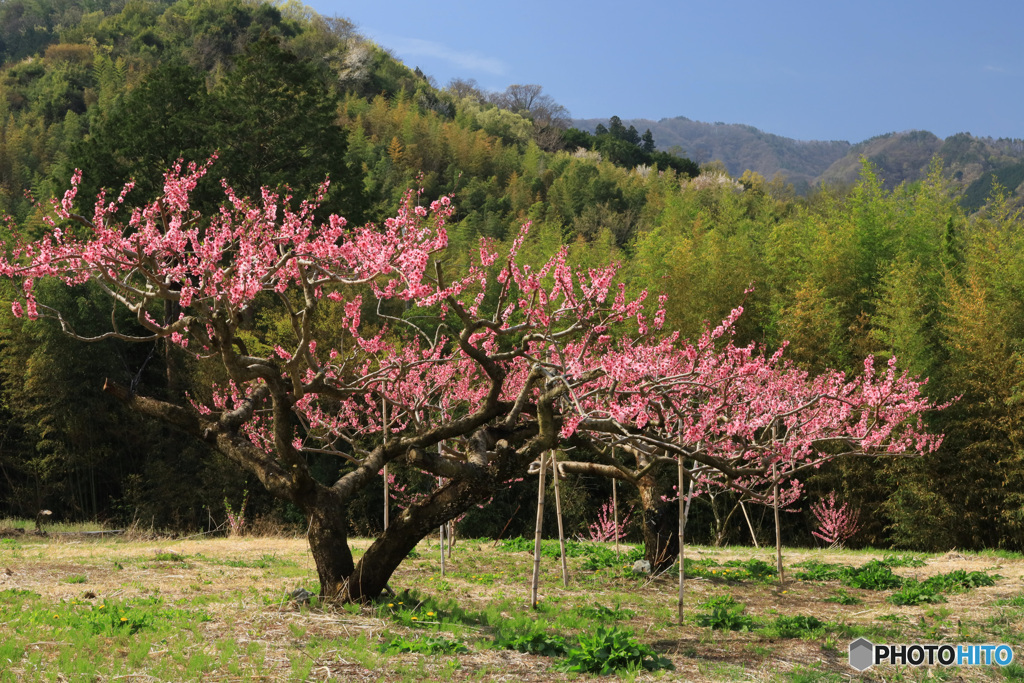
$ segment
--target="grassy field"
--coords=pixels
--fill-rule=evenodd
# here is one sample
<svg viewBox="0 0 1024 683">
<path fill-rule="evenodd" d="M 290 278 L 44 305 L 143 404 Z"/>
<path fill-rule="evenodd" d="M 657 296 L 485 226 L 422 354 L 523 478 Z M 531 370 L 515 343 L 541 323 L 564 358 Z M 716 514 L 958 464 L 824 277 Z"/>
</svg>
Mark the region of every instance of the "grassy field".
<svg viewBox="0 0 1024 683">
<path fill-rule="evenodd" d="M 770 551 L 741 548 L 689 548 L 686 623 L 677 624 L 676 574 L 651 577 L 632 573 L 628 556 L 616 557 L 610 546 L 571 544 L 569 589 L 562 587 L 556 542 L 546 542 L 538 611 L 529 609 L 530 541 L 497 548 L 487 540 L 459 541 L 442 577 L 437 544 L 422 544 L 390 582 L 397 593 L 371 605 L 327 608 L 291 601 L 286 595 L 300 587 L 317 592 L 316 574 L 304 539 L 256 537 L 143 541 L 119 539 L 40 538 L 27 536 L 0 539 L 0 681 L 157 680 L 248 681 L 356 680 L 360 681 L 445 680 L 522 681 L 584 680 L 604 675 L 604 680 L 809 681 L 874 680 L 1024 680 L 1024 667 L 876 667 L 861 676 L 847 666 L 847 645 L 861 635 L 876 643 L 1008 643 L 1024 657 L 1024 559 L 996 554 L 899 555 L 868 552 L 786 550 L 786 587 L 778 588 Z"/>
</svg>

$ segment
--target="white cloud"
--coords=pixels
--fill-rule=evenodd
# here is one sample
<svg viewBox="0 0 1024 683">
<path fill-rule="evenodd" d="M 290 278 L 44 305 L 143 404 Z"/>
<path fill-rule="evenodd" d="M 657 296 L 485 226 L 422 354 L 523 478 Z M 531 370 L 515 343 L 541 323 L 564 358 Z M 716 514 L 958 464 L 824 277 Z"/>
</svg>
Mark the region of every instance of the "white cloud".
<svg viewBox="0 0 1024 683">
<path fill-rule="evenodd" d="M 438 42 L 423 39 L 371 33 L 375 41 L 384 46 L 407 62 L 416 57 L 428 57 L 448 62 L 468 71 L 499 75 L 504 74 L 507 70 L 505 63 L 500 60 L 484 56 L 477 53 L 457 50 Z"/>
</svg>

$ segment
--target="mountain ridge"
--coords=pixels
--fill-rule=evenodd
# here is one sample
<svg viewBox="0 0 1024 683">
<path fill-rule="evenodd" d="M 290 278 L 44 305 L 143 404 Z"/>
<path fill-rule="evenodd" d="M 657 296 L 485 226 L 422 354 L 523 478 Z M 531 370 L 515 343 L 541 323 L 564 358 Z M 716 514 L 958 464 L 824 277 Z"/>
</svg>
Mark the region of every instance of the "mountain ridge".
<svg viewBox="0 0 1024 683">
<path fill-rule="evenodd" d="M 943 139 L 928 131 L 914 130 L 886 133 L 855 143 L 843 140 L 799 140 L 764 131 L 748 124 L 697 121 L 683 116 L 655 119 L 623 119 L 623 125 L 651 130 L 658 148 L 684 154 L 701 164 L 720 161 L 731 175 L 738 177 L 748 169 L 770 178 L 782 175 L 800 194 L 821 185 L 849 185 L 857 180 L 863 157 L 874 165 L 887 187 L 920 180 L 926 175 L 933 156 L 941 156 L 945 170 L 955 183 L 964 189 L 966 205 L 979 206 L 995 180 L 1012 192 L 1022 184 L 1018 168 L 1024 160 L 1024 141 L 1007 138 L 976 137 L 968 133 L 958 133 Z M 598 124 L 607 124 L 607 118 L 573 119 L 572 125 L 591 132 Z"/>
</svg>

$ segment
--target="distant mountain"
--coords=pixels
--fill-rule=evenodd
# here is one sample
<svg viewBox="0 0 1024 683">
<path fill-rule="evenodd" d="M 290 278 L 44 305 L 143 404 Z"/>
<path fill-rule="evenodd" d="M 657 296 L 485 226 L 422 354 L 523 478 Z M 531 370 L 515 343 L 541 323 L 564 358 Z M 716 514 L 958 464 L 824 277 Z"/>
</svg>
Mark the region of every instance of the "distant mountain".
<svg viewBox="0 0 1024 683">
<path fill-rule="evenodd" d="M 879 176 L 888 188 L 924 178 L 933 156 L 940 156 L 947 172 L 964 190 L 963 204 L 969 209 L 980 207 L 996 182 L 1013 192 L 1024 183 L 1024 140 L 1010 139 L 978 138 L 966 133 L 959 133 L 944 140 L 927 131 L 910 131 L 880 135 L 856 144 L 843 141 L 803 141 L 767 133 L 748 125 L 698 122 L 682 116 L 656 121 L 643 119 L 623 120 L 625 126 L 633 125 L 640 132 L 650 128 L 658 149 L 680 148 L 682 153 L 700 163 L 721 161 L 732 176 L 738 177 L 748 168 L 770 178 L 781 174 L 801 192 L 819 184 L 844 185 L 855 182 L 860 171 L 860 159 L 866 158 L 877 167 Z M 607 125 L 607 119 L 581 119 L 573 121 L 574 126 L 591 132 L 599 123 Z"/>
<path fill-rule="evenodd" d="M 851 144 L 845 141 L 801 141 L 763 132 L 749 125 L 699 122 L 682 117 L 654 121 L 643 119 L 623 120 L 625 126 L 633 125 L 638 131 L 651 130 L 658 148 L 662 150 L 679 147 L 684 155 L 700 163 L 722 161 L 730 174 L 737 177 L 748 169 L 756 171 L 769 178 L 782 174 L 799 189 L 805 189 L 817 180 L 821 173 L 850 152 Z M 572 125 L 591 132 L 599 123 L 607 125 L 606 119 L 583 119 L 574 121 Z"/>
</svg>

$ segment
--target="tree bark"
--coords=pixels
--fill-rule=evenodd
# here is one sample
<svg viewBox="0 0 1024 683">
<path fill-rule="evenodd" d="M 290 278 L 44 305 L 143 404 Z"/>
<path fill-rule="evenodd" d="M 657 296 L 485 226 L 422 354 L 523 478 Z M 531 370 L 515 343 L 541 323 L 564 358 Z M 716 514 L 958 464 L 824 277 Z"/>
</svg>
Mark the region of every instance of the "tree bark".
<svg viewBox="0 0 1024 683">
<path fill-rule="evenodd" d="M 451 481 L 433 494 L 422 504 L 412 505 L 391 519 L 388 530 L 376 539 L 350 573 L 347 581 L 337 596 L 339 600 L 351 602 L 365 602 L 375 598 L 381 594 L 396 569 L 420 541 L 450 519 L 454 518 L 491 494 L 486 481 Z"/>
<path fill-rule="evenodd" d="M 666 570 L 677 560 L 679 548 L 678 541 L 678 517 L 672 504 L 662 501 L 663 489 L 652 476 L 648 475 L 639 480 L 639 490 L 643 516 L 643 532 L 645 547 L 645 558 L 651 565 L 652 573 Z"/>
<path fill-rule="evenodd" d="M 345 588 L 354 571 L 353 559 L 347 538 L 348 517 L 346 507 L 338 496 L 326 487 L 318 486 L 316 491 L 303 500 L 297 501 L 307 516 L 309 525 L 307 535 L 310 548 L 320 581 L 320 598 L 326 600 L 331 600 L 344 593 Z"/>
</svg>

